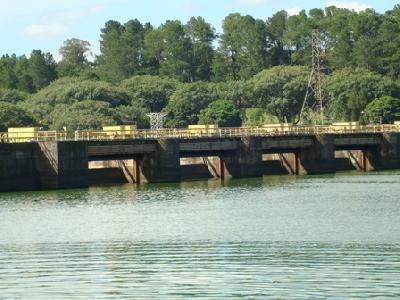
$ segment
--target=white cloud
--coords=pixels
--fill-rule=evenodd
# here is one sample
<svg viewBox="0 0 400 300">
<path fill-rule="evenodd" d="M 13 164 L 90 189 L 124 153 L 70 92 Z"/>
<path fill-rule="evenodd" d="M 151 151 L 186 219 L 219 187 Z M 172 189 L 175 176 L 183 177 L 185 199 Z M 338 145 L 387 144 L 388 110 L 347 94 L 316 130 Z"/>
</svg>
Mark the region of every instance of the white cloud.
<svg viewBox="0 0 400 300">
<path fill-rule="evenodd" d="M 302 9 L 299 7 L 292 7 L 287 9 L 286 10 L 287 14 L 290 16 L 298 15 Z"/>
<path fill-rule="evenodd" d="M 28 26 L 24 29 L 24 34 L 27 36 L 34 38 L 41 38 L 39 39 L 48 38 L 52 38 L 64 35 L 68 30 L 68 27 L 62 24 L 55 24 L 50 23 L 46 24 L 32 24 Z"/>
<path fill-rule="evenodd" d="M 27 26 L 22 32 L 27 36 L 33 38 L 43 39 L 47 39 L 61 36 L 67 33 L 71 27 L 73 27 L 82 15 L 80 12 L 64 12 L 66 13 L 61 13 L 44 16 L 34 23 Z"/>
<path fill-rule="evenodd" d="M 23 34 L 31 38 L 40 39 L 49 39 L 62 36 L 68 33 L 77 23 L 81 18 L 91 15 L 95 14 L 103 10 L 103 6 L 95 6 L 88 9 L 84 10 L 84 12 L 80 11 L 69 11 L 58 13 L 54 13 L 46 15 L 40 18 L 35 22 L 25 27 L 23 30 Z"/>
<path fill-rule="evenodd" d="M 234 3 L 238 5 L 254 5 L 254 6 L 266 4 L 271 2 L 275 0 L 236 0 Z"/>
<path fill-rule="evenodd" d="M 326 6 L 328 7 L 330 6 L 334 6 L 338 8 L 344 8 L 356 11 L 357 12 L 365 11 L 366 9 L 371 8 L 371 5 L 369 5 L 364 3 L 354 2 L 349 2 L 333 1 L 329 1 Z"/>
</svg>

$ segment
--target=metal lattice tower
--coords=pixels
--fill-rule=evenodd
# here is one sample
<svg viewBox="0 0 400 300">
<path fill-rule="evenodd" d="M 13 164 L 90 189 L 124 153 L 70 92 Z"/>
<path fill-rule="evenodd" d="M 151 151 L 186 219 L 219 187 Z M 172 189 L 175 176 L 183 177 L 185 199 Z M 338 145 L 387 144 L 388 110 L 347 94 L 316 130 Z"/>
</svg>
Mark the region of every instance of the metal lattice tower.
<svg viewBox="0 0 400 300">
<path fill-rule="evenodd" d="M 157 113 L 150 113 L 146 115 L 150 118 L 150 125 L 151 129 L 162 129 L 164 125 L 164 122 L 165 116 L 168 114 L 161 112 Z"/>
<path fill-rule="evenodd" d="M 322 77 L 325 69 L 326 51 L 327 47 L 327 43 L 319 29 L 314 29 L 311 34 L 312 54 L 311 70 L 309 78 L 308 83 L 306 94 L 303 103 L 300 115 L 300 123 L 302 120 L 304 111 L 307 106 L 314 107 L 319 110 L 321 119 L 321 125 L 324 121 L 324 102 L 322 88 Z M 312 95 L 314 95 L 315 103 L 308 103 Z"/>
</svg>

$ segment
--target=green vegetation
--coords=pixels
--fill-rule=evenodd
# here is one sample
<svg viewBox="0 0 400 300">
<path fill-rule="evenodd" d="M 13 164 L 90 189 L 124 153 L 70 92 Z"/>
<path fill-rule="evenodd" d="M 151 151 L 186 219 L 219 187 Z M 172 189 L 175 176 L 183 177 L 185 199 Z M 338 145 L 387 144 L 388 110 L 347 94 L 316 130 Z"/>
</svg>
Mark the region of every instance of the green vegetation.
<svg viewBox="0 0 400 300">
<path fill-rule="evenodd" d="M 164 77 L 145 75 L 140 76 L 134 76 L 130 78 L 125 80 L 121 83 L 121 87 L 127 94 L 131 100 L 131 104 L 140 107 L 142 107 L 148 111 L 155 112 L 160 112 L 167 104 L 172 95 L 176 89 L 179 83 L 178 81 Z"/>
<path fill-rule="evenodd" d="M 279 67 L 276 67 L 262 71 L 253 78 L 255 97 L 257 107 L 261 107 L 271 114 L 277 117 L 280 122 L 293 123 L 298 120 L 308 83 L 309 71 L 306 67 L 296 66 L 283 66 Z"/>
<path fill-rule="evenodd" d="M 79 102 L 75 102 L 69 105 L 63 104 L 57 105 L 49 116 L 49 119 L 52 125 L 50 129 L 58 130 L 62 130 L 65 125 L 70 130 L 100 129 L 102 125 L 110 125 L 118 123 L 115 110 L 112 109 L 110 104 L 104 101 L 84 100 Z"/>
<path fill-rule="evenodd" d="M 328 45 L 323 87 L 325 121 L 361 120 L 367 123 L 392 122 L 399 119 L 400 77 L 400 4 L 396 6 L 382 15 L 369 9 L 359 13 L 350 10 L 331 7 L 306 11 L 291 16 L 281 10 L 266 20 L 256 19 L 248 15 L 230 14 L 222 22 L 222 33 L 217 33 L 214 28 L 201 17 L 193 17 L 185 24 L 177 20 L 169 20 L 157 27 L 134 19 L 122 24 L 115 20 L 108 21 L 101 30 L 100 53 L 93 62 L 88 61 L 91 46 L 88 42 L 74 38 L 66 40 L 60 48 L 61 61 L 55 62 L 51 54 L 34 49 L 29 57 L 4 54 L 0 59 L 0 129 L 5 130 L 7 126 L 38 125 L 52 129 L 59 129 L 65 126 L 71 129 L 98 128 L 105 124 L 119 123 L 126 124 L 136 123 L 141 127 L 148 126 L 147 112 L 167 112 L 166 125 L 170 127 L 184 127 L 188 125 L 207 122 L 224 126 L 239 126 L 241 121 L 245 126 L 257 126 L 272 122 L 298 122 L 308 82 L 311 53 L 310 35 L 313 29 L 318 29 Z M 314 99 L 310 99 L 311 109 L 306 110 L 303 121 L 308 124 L 318 124 L 318 113 L 312 109 Z"/>
<path fill-rule="evenodd" d="M 400 99 L 388 96 L 385 96 L 374 100 L 367 105 L 364 112 L 363 117 L 364 121 L 367 123 L 379 124 L 382 123 L 384 124 L 391 123 L 396 120 L 400 120 Z"/>
<path fill-rule="evenodd" d="M 178 87 L 173 94 L 165 110 L 168 114 L 166 125 L 170 127 L 186 127 L 190 124 L 197 124 L 200 111 L 208 106 L 212 102 L 219 98 L 214 84 L 210 84 L 206 82 L 199 81 L 191 84 L 183 84 Z"/>
<path fill-rule="evenodd" d="M 30 125 L 35 125 L 35 121 L 31 115 L 25 110 L 21 108 L 14 104 L 5 102 L 0 102 L 0 131 L 6 131 L 8 127 L 22 127 Z"/>
<path fill-rule="evenodd" d="M 241 119 L 240 112 L 233 103 L 227 100 L 217 100 L 212 102 L 208 107 L 200 111 L 199 120 L 199 124 L 213 124 L 217 125 L 221 127 L 237 127 L 241 125 Z"/>
</svg>

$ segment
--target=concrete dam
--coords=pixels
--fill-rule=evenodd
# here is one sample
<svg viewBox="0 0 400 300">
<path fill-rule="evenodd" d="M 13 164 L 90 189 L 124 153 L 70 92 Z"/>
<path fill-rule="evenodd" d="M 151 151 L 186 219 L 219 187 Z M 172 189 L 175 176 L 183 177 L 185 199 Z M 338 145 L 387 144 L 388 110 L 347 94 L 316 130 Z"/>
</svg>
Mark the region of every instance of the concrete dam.
<svg viewBox="0 0 400 300">
<path fill-rule="evenodd" d="M 0 143 L 0 192 L 13 191 L 76 188 L 81 188 L 100 183 L 129 182 L 137 184 L 200 179 L 209 177 L 228 178 L 257 177 L 272 174 L 291 174 L 296 175 L 330 173 L 340 170 L 353 170 L 368 171 L 400 168 L 400 132 L 378 132 L 374 133 L 309 134 L 227 137 L 219 136 L 211 137 L 141 138 L 121 140 L 40 141 L 21 143 Z"/>
</svg>

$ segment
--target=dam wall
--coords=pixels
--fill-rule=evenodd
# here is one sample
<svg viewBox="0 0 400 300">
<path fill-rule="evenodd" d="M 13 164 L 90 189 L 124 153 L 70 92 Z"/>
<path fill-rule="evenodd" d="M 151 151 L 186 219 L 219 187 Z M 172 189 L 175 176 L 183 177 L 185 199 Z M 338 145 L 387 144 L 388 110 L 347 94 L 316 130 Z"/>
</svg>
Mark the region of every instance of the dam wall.
<svg viewBox="0 0 400 300">
<path fill-rule="evenodd" d="M 359 133 L 357 134 L 333 134 L 232 137 L 183 138 L 92 141 L 62 141 L 0 144 L 0 192 L 11 191 L 53 189 L 88 187 L 97 180 L 101 183 L 125 182 L 137 184 L 163 182 L 175 182 L 189 179 L 217 177 L 222 179 L 226 178 L 257 177 L 269 174 L 291 174 L 295 175 L 329 173 L 344 169 L 353 169 L 366 172 L 375 170 L 396 169 L 400 168 L 400 133 Z"/>
</svg>

